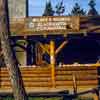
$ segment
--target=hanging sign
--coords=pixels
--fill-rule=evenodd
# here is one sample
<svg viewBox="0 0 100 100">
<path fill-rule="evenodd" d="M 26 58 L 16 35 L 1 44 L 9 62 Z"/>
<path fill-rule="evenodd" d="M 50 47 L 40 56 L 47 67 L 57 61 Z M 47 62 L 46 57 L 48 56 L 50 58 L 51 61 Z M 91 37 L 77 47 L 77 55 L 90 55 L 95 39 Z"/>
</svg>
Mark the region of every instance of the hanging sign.
<svg viewBox="0 0 100 100">
<path fill-rule="evenodd" d="M 53 33 L 52 34 L 69 32 L 78 31 L 79 31 L 79 17 L 77 16 L 50 16 L 52 17 L 48 16 L 50 17 L 42 16 L 44 17 L 36 17 L 20 18 L 11 19 L 10 26 L 11 32 L 21 35 L 19 34 L 33 34 L 33 35 L 37 34 L 41 35 L 45 33 L 49 34 Z"/>
<path fill-rule="evenodd" d="M 56 32 L 63 31 L 74 30 L 78 30 L 79 28 L 79 18 L 77 17 L 66 17 L 64 16 L 65 17 L 61 16 L 58 17 L 55 16 L 51 17 L 38 17 L 28 18 L 26 21 L 26 28 L 25 26 L 26 30 L 36 32 L 44 32 L 42 31 L 49 32 L 47 31 L 52 32 L 58 31 Z"/>
</svg>

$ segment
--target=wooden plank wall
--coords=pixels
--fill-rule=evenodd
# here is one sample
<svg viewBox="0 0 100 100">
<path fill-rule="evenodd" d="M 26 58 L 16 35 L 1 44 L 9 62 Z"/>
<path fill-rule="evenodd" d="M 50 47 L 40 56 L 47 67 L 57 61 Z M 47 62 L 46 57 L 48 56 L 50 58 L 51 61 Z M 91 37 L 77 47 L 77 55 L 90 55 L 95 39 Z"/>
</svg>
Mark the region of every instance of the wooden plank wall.
<svg viewBox="0 0 100 100">
<path fill-rule="evenodd" d="M 100 23 L 99 19 L 100 21 L 100 16 L 87 16 L 89 17 L 85 16 L 84 17 L 80 17 L 80 30 L 83 31 L 81 30 L 85 31 L 84 30 L 88 33 L 100 33 Z"/>
<path fill-rule="evenodd" d="M 71 66 L 67 67 L 69 66 L 66 66 L 62 67 L 56 67 L 55 72 L 55 80 L 56 86 L 57 87 L 53 88 L 53 91 L 60 90 L 69 90 L 73 91 L 73 74 L 75 75 L 77 86 L 77 88 L 79 92 L 85 90 L 91 89 L 97 87 L 98 85 L 98 76 L 97 67 L 85 66 Z M 21 70 L 22 76 L 24 83 L 25 88 L 30 91 L 30 90 L 34 92 L 35 90 L 38 91 L 39 89 L 46 90 L 52 90 L 52 85 L 51 74 L 51 68 L 49 67 L 35 67 L 37 68 L 31 67 L 24 67 L 20 68 Z M 6 68 L 1 68 L 0 73 L 0 92 L 4 91 L 9 90 L 10 92 L 11 88 L 11 85 L 9 75 Z"/>
</svg>

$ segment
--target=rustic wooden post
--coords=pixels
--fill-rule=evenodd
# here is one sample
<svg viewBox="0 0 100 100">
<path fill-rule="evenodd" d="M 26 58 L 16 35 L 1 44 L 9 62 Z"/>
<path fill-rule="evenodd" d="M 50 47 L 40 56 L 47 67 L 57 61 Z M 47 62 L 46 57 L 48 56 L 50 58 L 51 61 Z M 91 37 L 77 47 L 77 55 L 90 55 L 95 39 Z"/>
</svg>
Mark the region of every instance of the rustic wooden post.
<svg viewBox="0 0 100 100">
<path fill-rule="evenodd" d="M 99 97 L 99 90 L 97 89 L 95 89 L 93 93 L 93 99 L 96 100 L 100 100 Z"/>
<path fill-rule="evenodd" d="M 73 90 L 74 94 L 77 94 L 77 87 L 76 76 L 74 72 L 72 75 L 73 80 L 73 84 L 74 92 Z"/>
<path fill-rule="evenodd" d="M 95 92 L 93 95 L 93 100 L 99 100 L 98 96 Z"/>
<path fill-rule="evenodd" d="M 52 83 L 52 84 L 54 88 L 56 84 L 55 83 L 55 42 L 51 40 L 50 43 L 50 58 L 51 70 Z"/>
</svg>

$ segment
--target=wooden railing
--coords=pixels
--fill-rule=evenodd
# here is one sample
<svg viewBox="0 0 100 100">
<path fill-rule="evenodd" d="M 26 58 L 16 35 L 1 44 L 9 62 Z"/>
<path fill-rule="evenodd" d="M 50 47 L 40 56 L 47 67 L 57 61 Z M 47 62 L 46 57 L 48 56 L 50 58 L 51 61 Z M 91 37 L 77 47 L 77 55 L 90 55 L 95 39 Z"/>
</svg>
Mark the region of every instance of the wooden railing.
<svg viewBox="0 0 100 100">
<path fill-rule="evenodd" d="M 41 91 L 50 91 L 65 90 L 72 90 L 73 92 L 73 73 L 74 73 L 76 81 L 78 91 L 91 89 L 97 87 L 98 85 L 98 76 L 97 67 L 85 66 L 70 66 L 56 67 L 55 70 L 55 81 L 54 79 L 55 83 L 55 88 L 52 88 L 53 85 L 52 82 L 51 67 L 39 67 L 33 68 L 35 67 L 30 67 L 26 66 L 28 67 L 22 67 L 20 68 L 22 76 L 23 82 L 24 80 L 24 85 L 27 91 L 40 91 L 39 89 L 41 89 Z M 9 92 L 11 89 L 11 85 L 9 76 L 8 72 L 6 68 L 1 68 L 0 73 L 0 92 L 8 90 Z"/>
</svg>

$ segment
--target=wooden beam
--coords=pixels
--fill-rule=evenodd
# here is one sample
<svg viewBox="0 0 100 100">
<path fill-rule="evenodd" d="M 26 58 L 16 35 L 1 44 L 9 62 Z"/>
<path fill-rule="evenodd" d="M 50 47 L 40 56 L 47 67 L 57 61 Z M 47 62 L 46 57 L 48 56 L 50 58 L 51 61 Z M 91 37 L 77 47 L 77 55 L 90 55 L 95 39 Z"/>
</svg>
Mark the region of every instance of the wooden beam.
<svg viewBox="0 0 100 100">
<path fill-rule="evenodd" d="M 88 66 L 86 67 L 96 68 L 100 67 L 100 63 L 90 64 L 80 64 L 78 63 L 77 65 L 75 64 L 63 64 L 63 67 L 73 66 L 77 66 L 78 67 L 79 66 L 80 67 L 84 66 L 84 67 Z"/>
<path fill-rule="evenodd" d="M 56 55 L 59 53 L 68 42 L 69 41 L 65 41 L 56 49 L 55 54 Z"/>
<path fill-rule="evenodd" d="M 50 58 L 51 70 L 52 83 L 52 86 L 55 87 L 56 86 L 55 81 L 55 42 L 51 40 L 50 43 Z"/>
<path fill-rule="evenodd" d="M 47 53 L 50 54 L 49 50 L 41 43 L 39 42 L 40 47 Z"/>
</svg>

